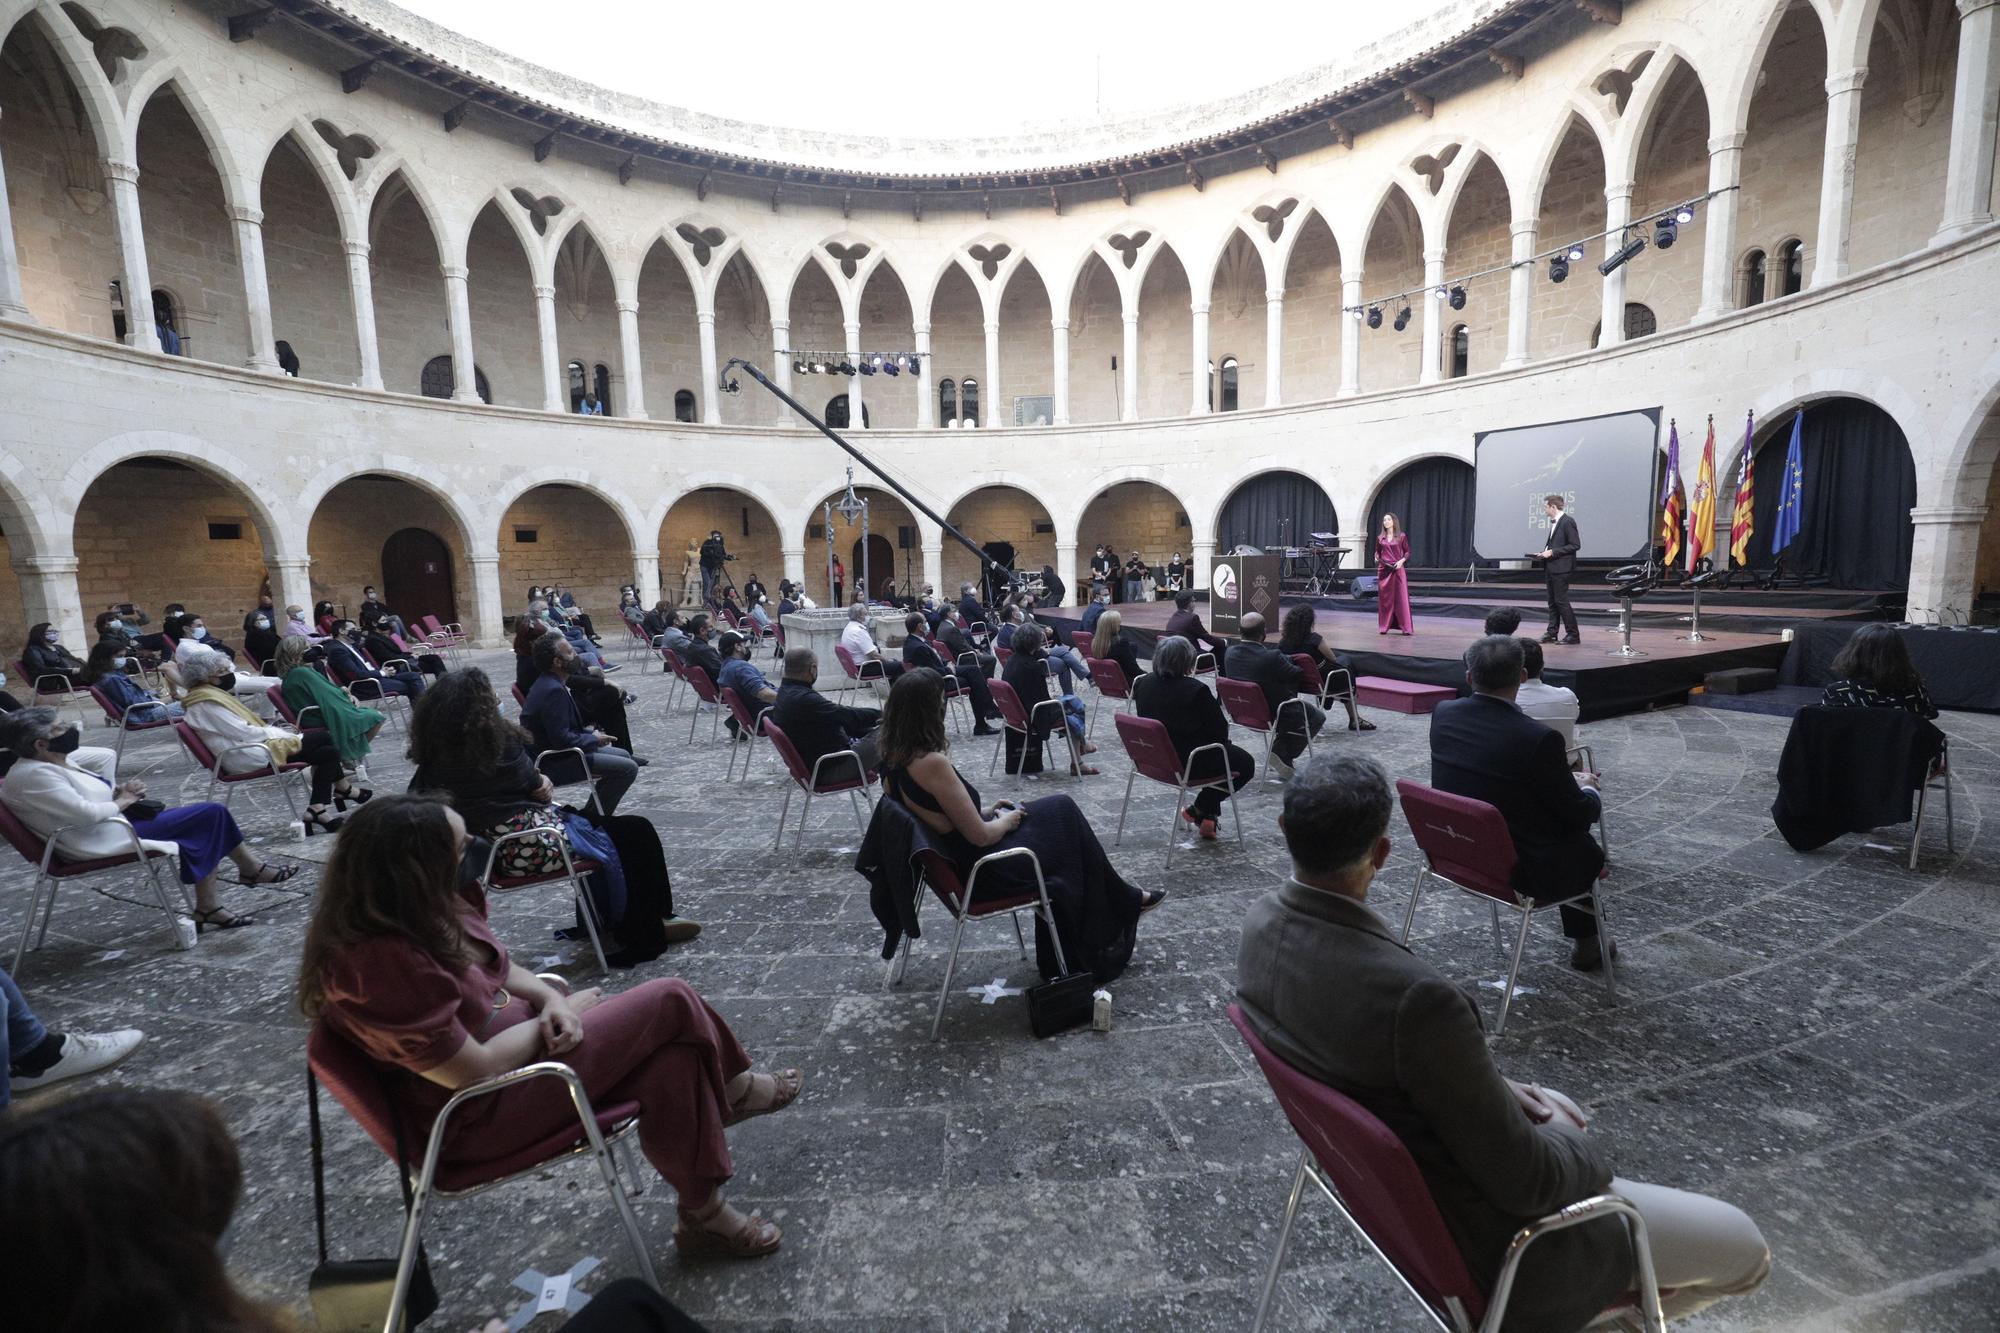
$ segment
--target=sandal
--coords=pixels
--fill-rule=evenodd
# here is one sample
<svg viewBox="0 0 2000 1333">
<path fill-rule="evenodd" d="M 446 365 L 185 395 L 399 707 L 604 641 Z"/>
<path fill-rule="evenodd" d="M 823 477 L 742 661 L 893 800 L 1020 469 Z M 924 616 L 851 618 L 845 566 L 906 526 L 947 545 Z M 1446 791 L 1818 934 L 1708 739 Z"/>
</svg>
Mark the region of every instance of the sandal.
<svg viewBox="0 0 2000 1333">
<path fill-rule="evenodd" d="M 239 870 L 237 884 L 247 886 L 280 884 L 296 876 L 302 868 L 297 864 L 280 867 L 265 861 L 251 877 L 245 879 Z"/>
<path fill-rule="evenodd" d="M 1071 770 L 1072 776 L 1094 776 L 1099 775 L 1101 770 L 1091 765 L 1074 765 Z"/>
<path fill-rule="evenodd" d="M 255 918 L 230 912 L 226 909 L 219 907 L 215 909 L 197 910 L 192 913 L 198 935 L 212 927 L 217 930 L 228 930 L 256 925 Z"/>
<path fill-rule="evenodd" d="M 1148 913 L 1160 906 L 1166 898 L 1168 891 L 1164 889 L 1142 891 L 1140 911 L 1141 916 Z"/>
<path fill-rule="evenodd" d="M 370 788 L 355 788 L 350 783 L 345 791 L 337 787 L 333 793 L 336 810 L 344 812 L 350 802 L 357 805 L 366 804 L 374 794 Z"/>
<path fill-rule="evenodd" d="M 771 1114 L 783 1109 L 796 1099 L 803 1087 L 803 1073 L 795 1068 L 766 1073 L 752 1073 L 744 1092 L 732 1103 L 723 1125 L 729 1127 L 751 1118 Z M 764 1093 L 764 1100 L 758 1104 L 759 1093 Z"/>
<path fill-rule="evenodd" d="M 746 1215 L 737 1227 L 727 1233 L 711 1230 L 703 1224 L 716 1216 L 726 1205 L 720 1198 L 705 1214 L 682 1209 L 673 1236 L 675 1247 L 685 1257 L 710 1256 L 735 1259 L 762 1257 L 779 1249 L 782 1233 L 777 1226 L 754 1213 Z"/>
</svg>

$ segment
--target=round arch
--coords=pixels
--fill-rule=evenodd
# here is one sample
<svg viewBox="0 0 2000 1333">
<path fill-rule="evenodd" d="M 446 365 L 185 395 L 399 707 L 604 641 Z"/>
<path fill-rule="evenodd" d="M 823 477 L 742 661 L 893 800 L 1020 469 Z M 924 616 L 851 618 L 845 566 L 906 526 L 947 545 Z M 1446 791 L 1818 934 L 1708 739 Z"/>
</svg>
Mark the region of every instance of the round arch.
<svg viewBox="0 0 2000 1333">
<path fill-rule="evenodd" d="M 609 614 L 618 604 L 620 586 L 635 579 L 637 557 L 656 550 L 649 540 L 642 546 L 634 512 L 612 491 L 584 473 L 562 469 L 544 469 L 516 480 L 491 506 L 498 547 L 498 575 L 502 608 L 519 609 L 529 585 L 561 584 L 572 588 L 579 602 L 587 608 Z M 606 513 L 623 533 L 606 531 Z"/>
<path fill-rule="evenodd" d="M 198 438 L 172 432 L 147 430 L 125 433 L 102 442 L 71 466 L 58 487 L 59 502 L 73 525 L 64 536 L 74 534 L 73 521 L 86 493 L 105 473 L 122 463 L 150 457 L 176 462 L 203 473 L 230 491 L 239 494 L 264 546 L 267 559 L 272 562 L 304 560 L 303 529 L 294 511 L 270 507 L 247 479 L 258 476 L 258 470 L 238 456 Z"/>
<path fill-rule="evenodd" d="M 733 561 L 724 568 L 727 581 L 740 589 L 753 577 L 771 591 L 772 598 L 785 569 L 783 533 L 777 513 L 763 500 L 753 479 L 732 475 L 692 479 L 666 504 L 657 508 L 657 522 L 649 515 L 659 552 L 662 596 L 671 602 L 685 603 L 684 584 L 690 583 L 698 597 L 700 584 L 696 555 L 702 542 L 711 531 L 720 531 Z"/>
<path fill-rule="evenodd" d="M 1412 538 L 1412 562 L 1419 567 L 1465 568 L 1475 562 L 1472 542 L 1474 490 L 1473 465 L 1460 451 L 1432 450 L 1399 460 L 1374 481 L 1365 501 L 1365 541 L 1373 541 L 1385 512 L 1395 512 L 1403 529 Z M 1368 568 L 1369 550 L 1355 552 L 1359 566 Z M 1496 562 L 1489 558 L 1477 562 L 1491 568 Z"/>
<path fill-rule="evenodd" d="M 1338 516 L 1330 494 L 1320 482 L 1301 472 L 1284 468 L 1256 467 L 1229 481 L 1205 529 L 1213 538 L 1218 555 L 1244 543 L 1262 547 L 1303 545 L 1311 531 L 1340 532 Z"/>
<path fill-rule="evenodd" d="M 465 508 L 450 480 L 439 470 L 407 456 L 376 453 L 347 458 L 324 468 L 306 482 L 296 506 L 308 524 L 330 493 L 345 482 L 365 477 L 380 477 L 412 485 L 442 506 L 454 529 L 459 549 L 468 556 L 492 551 L 492 545 L 480 546 L 479 535 L 484 529 L 474 514 Z"/>
<path fill-rule="evenodd" d="M 1050 507 L 1020 478 L 1006 480 L 990 480 L 962 489 L 943 511 L 948 521 L 997 558 L 1004 553 L 993 548 L 1009 548 L 1014 568 L 1024 575 L 1057 565 L 1057 546 L 1070 536 L 1060 529 Z M 971 553 L 954 540 L 945 544 L 941 569 L 944 589 L 956 589 L 961 582 L 978 582 L 981 572 Z"/>
</svg>

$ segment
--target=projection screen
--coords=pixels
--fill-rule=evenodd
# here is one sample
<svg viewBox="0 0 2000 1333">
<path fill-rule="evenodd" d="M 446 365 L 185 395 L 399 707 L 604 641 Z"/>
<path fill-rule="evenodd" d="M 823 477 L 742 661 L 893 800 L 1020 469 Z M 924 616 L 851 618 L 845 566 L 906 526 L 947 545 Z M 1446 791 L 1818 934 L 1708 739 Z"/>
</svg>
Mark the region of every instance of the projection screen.
<svg viewBox="0 0 2000 1333">
<path fill-rule="evenodd" d="M 1578 521 L 1582 559 L 1644 560 L 1650 543 L 1657 472 L 1659 407 L 1580 419 L 1481 432 L 1475 436 L 1475 486 L 1474 549 L 1482 559 L 1517 559 L 1542 547 L 1549 528 L 1542 497 L 1558 493 L 1565 495 L 1567 511 Z"/>
</svg>

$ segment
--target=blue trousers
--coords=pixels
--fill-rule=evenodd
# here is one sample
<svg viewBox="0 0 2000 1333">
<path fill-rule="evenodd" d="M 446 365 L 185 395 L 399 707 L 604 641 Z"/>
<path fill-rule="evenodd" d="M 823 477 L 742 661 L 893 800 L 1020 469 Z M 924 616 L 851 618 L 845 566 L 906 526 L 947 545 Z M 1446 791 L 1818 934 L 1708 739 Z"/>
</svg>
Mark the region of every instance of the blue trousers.
<svg viewBox="0 0 2000 1333">
<path fill-rule="evenodd" d="M 0 969 L 0 1110 L 10 1104 L 8 1071 L 13 1053 L 31 1051 L 48 1037 L 47 1031 L 29 1007 L 17 985 L 4 969 Z"/>
</svg>

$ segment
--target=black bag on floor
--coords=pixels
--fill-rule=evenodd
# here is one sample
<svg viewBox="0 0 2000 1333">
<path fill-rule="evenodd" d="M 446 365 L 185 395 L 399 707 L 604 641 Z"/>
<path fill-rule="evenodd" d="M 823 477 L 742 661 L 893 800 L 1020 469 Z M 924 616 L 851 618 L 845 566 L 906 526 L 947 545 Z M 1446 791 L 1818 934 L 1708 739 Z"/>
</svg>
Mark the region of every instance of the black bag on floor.
<svg viewBox="0 0 2000 1333">
<path fill-rule="evenodd" d="M 329 1261 L 326 1239 L 322 1141 L 316 1077 L 308 1070 L 309 1106 L 316 1227 L 319 1262 L 309 1277 L 309 1297 L 319 1333 L 380 1333 L 394 1292 L 398 1257 Z M 404 1305 L 402 1328 L 412 1329 L 437 1310 L 439 1300 L 421 1243 Z M 413 1203 L 399 1120 L 396 1124 L 397 1172 L 407 1215 Z"/>
<path fill-rule="evenodd" d="M 1035 1037 L 1045 1038 L 1091 1022 L 1093 1007 L 1093 997 L 1098 983 L 1089 971 L 1077 971 L 1033 986 L 1026 990 L 1031 1030 Z"/>
</svg>

